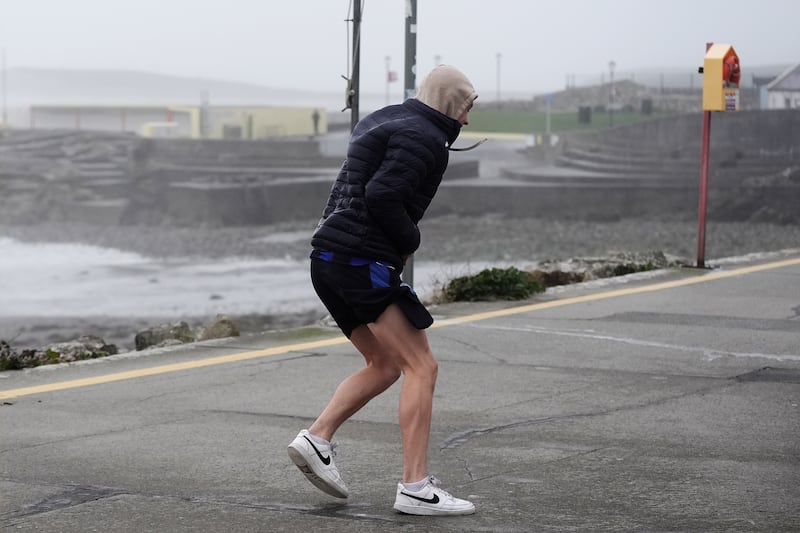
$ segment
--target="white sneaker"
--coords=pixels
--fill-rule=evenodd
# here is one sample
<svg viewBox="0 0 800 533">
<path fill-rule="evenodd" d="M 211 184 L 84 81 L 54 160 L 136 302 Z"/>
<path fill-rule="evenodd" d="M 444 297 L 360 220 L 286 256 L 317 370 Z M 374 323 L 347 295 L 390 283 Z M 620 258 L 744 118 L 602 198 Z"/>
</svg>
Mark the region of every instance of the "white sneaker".
<svg viewBox="0 0 800 533">
<path fill-rule="evenodd" d="M 349 493 L 333 461 L 335 444 L 321 445 L 313 441 L 308 431 L 304 429 L 297 436 L 288 447 L 288 455 L 292 461 L 317 488 L 333 496 L 340 498 L 347 498 Z"/>
<path fill-rule="evenodd" d="M 402 483 L 398 483 L 396 498 L 394 509 L 402 513 L 416 515 L 466 515 L 475 513 L 475 506 L 469 501 L 457 498 L 441 488 L 439 480 L 432 476 L 420 491 L 415 492 L 405 489 Z"/>
</svg>

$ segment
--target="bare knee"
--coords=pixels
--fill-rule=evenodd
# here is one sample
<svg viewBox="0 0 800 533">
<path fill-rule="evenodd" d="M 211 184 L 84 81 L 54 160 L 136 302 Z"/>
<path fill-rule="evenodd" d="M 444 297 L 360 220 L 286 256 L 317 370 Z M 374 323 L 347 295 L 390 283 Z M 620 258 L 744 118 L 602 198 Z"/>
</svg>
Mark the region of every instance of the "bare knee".
<svg viewBox="0 0 800 533">
<path fill-rule="evenodd" d="M 438 373 L 438 363 L 433 355 L 429 350 L 420 357 L 410 358 L 402 371 L 408 376 L 412 376 L 417 379 L 426 381 L 433 385 L 436 381 Z"/>
<path fill-rule="evenodd" d="M 375 365 L 374 363 L 370 365 L 377 373 L 381 381 L 387 388 L 398 380 L 401 375 L 401 369 L 392 365 Z"/>
<path fill-rule="evenodd" d="M 401 375 L 401 370 L 398 368 L 393 366 L 391 367 L 385 367 L 382 369 L 382 373 L 384 380 L 390 384 L 394 383 L 399 379 Z"/>
</svg>

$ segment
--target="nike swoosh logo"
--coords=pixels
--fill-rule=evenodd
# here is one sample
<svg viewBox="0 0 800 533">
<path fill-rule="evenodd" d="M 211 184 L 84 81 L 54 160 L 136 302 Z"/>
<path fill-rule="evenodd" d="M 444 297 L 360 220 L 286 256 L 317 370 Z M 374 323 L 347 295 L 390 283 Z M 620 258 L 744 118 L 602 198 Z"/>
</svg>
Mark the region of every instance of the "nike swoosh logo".
<svg viewBox="0 0 800 533">
<path fill-rule="evenodd" d="M 316 447 L 312 441 L 308 437 L 304 436 L 304 437 L 312 447 L 319 458 L 326 466 L 330 464 L 331 460 L 330 456 L 326 457 L 324 457 Z"/>
<path fill-rule="evenodd" d="M 435 504 L 439 503 L 440 500 L 437 494 L 434 493 L 433 498 L 425 498 L 409 494 L 401 490 L 401 494 L 414 499 L 424 502 L 424 503 Z"/>
</svg>

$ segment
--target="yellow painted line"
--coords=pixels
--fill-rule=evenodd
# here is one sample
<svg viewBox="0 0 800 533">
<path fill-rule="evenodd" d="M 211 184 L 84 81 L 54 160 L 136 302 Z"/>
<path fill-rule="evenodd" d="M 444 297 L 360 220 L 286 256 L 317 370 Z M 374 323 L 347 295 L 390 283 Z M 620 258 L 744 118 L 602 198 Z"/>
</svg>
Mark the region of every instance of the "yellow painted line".
<svg viewBox="0 0 800 533">
<path fill-rule="evenodd" d="M 147 368 L 29 387 L 0 391 L 0 400 L 108 383 L 119 381 L 200 368 L 285 354 L 296 351 L 302 351 L 333 346 L 350 342 L 344 336 L 302 343 L 278 346 L 271 348 Z M 800 258 L 785 260 L 713 273 L 695 277 L 574 297 L 473 314 L 449 319 L 438 320 L 432 327 L 437 328 L 570 305 L 676 288 L 800 264 Z"/>
<path fill-rule="evenodd" d="M 0 400 L 42 393 L 51 392 L 137 378 L 205 367 L 284 354 L 293 351 L 300 351 L 342 344 L 349 342 L 345 337 L 339 337 L 332 339 L 325 339 L 317 341 L 275 347 L 267 349 L 259 350 L 184 362 L 153 367 L 92 377 L 4 391 L 0 391 Z"/>
</svg>

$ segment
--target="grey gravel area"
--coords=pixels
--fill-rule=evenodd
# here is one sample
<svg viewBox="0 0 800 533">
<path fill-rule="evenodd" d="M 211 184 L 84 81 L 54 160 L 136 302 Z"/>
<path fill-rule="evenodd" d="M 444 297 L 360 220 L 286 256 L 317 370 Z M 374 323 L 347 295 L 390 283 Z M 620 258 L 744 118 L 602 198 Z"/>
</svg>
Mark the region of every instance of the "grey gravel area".
<svg viewBox="0 0 800 533">
<path fill-rule="evenodd" d="M 696 257 L 698 229 L 697 221 L 676 219 L 625 219 L 611 222 L 528 219 L 512 219 L 491 215 L 475 219 L 460 219 L 456 217 L 445 217 L 424 221 L 422 253 L 441 256 L 442 260 L 465 260 L 472 258 L 491 260 L 542 260 L 603 255 L 609 252 L 635 252 L 658 251 L 692 260 Z M 721 258 L 758 252 L 775 251 L 800 246 L 800 225 L 781 225 L 766 223 L 709 222 L 706 227 L 706 259 Z"/>
<path fill-rule="evenodd" d="M 692 260 L 696 255 L 698 230 L 697 221 L 680 219 L 626 219 L 610 222 L 567 220 L 547 220 L 536 218 L 508 218 L 496 214 L 473 218 L 445 216 L 422 220 L 422 245 L 417 255 L 429 261 L 526 261 L 601 255 L 613 251 L 640 252 L 656 250 Z M 0 235 L 28 242 L 83 243 L 135 252 L 152 257 L 203 257 L 207 258 L 240 257 L 301 259 L 307 256 L 315 222 L 295 222 L 269 226 L 210 228 L 179 228 L 160 226 L 100 226 L 84 224 L 46 224 L 26 226 L 0 226 Z M 760 222 L 710 222 L 706 226 L 706 258 L 711 259 L 800 247 L 800 225 L 784 225 Z"/>
</svg>

